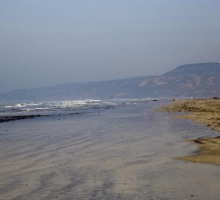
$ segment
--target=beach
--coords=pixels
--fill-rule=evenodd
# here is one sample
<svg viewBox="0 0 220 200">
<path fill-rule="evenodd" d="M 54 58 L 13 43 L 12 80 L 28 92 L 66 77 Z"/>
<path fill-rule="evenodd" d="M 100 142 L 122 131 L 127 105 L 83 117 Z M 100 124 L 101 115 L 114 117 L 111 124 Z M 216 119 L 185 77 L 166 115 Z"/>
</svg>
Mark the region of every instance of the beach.
<svg viewBox="0 0 220 200">
<path fill-rule="evenodd" d="M 79 200 L 117 200 L 121 199 L 126 200 L 140 199 L 145 200 L 176 200 L 195 199 L 204 200 L 211 199 L 218 200 L 220 195 L 220 189 L 219 178 L 220 168 L 214 165 L 194 163 L 183 160 L 178 160 L 174 158 L 193 154 L 198 149 L 194 144 L 185 142 L 187 140 L 195 140 L 201 136 L 214 137 L 216 132 L 206 127 L 181 118 L 172 118 L 173 113 L 163 112 L 155 112 L 155 109 L 171 102 L 170 100 L 156 102 L 148 101 L 114 109 L 109 109 L 99 112 L 92 112 L 85 114 L 44 117 L 5 122 L 0 124 L 0 156 L 1 160 L 0 167 L 0 200 L 47 200 L 55 199 L 70 200 L 74 199 Z"/>
<path fill-rule="evenodd" d="M 220 156 L 220 134 L 219 136 L 220 128 L 220 100 L 216 99 L 195 99 L 193 100 L 188 100 L 178 101 L 168 105 L 163 106 L 157 110 L 169 112 L 188 113 L 183 115 L 175 116 L 175 118 L 189 119 L 197 123 L 203 124 L 208 127 L 209 127 L 213 130 L 217 131 L 216 137 L 206 137 L 201 134 L 199 138 L 192 140 L 188 140 L 198 145 L 199 149 L 197 153 L 193 155 L 181 157 L 177 159 L 182 159 L 188 161 L 213 164 L 220 165 L 219 154 Z"/>
</svg>

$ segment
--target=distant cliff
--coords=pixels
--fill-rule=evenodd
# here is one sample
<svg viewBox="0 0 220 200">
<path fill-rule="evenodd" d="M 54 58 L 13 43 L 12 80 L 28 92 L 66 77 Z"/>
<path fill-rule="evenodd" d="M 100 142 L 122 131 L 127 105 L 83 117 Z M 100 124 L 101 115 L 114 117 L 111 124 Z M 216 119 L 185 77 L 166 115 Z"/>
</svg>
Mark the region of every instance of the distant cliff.
<svg viewBox="0 0 220 200">
<path fill-rule="evenodd" d="M 82 83 L 69 83 L 47 87 L 31 89 L 18 90 L 0 94 L 0 99 L 13 100 L 13 99 L 20 100 L 37 100 L 48 99 L 46 100 L 55 99 L 98 99 L 121 98 L 135 98 L 158 97 L 205 97 L 220 96 L 220 63 L 201 63 L 197 64 L 192 64 L 180 66 L 173 70 L 160 76 L 150 76 L 122 79 L 109 81 L 105 81 Z"/>
</svg>

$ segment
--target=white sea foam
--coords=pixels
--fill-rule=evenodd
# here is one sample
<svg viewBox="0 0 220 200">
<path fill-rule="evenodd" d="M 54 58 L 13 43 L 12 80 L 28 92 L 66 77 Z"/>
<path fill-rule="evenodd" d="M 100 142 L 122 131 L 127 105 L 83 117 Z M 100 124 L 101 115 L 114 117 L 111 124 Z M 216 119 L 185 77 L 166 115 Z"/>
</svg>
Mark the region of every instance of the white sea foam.
<svg viewBox="0 0 220 200">
<path fill-rule="evenodd" d="M 51 114 L 53 115 L 59 113 L 66 114 L 64 113 L 85 112 L 92 112 L 98 109 L 108 109 L 119 106 L 128 106 L 136 104 L 147 100 L 145 99 L 119 99 L 121 100 L 115 99 L 106 101 L 95 99 L 87 99 L 85 100 L 61 101 L 53 101 L 31 102 L 23 102 L 1 103 L 0 106 L 0 114 L 1 116 L 6 115 L 21 115 L 25 112 L 25 115 L 30 114 L 34 114 L 37 112 L 39 114 Z"/>
</svg>

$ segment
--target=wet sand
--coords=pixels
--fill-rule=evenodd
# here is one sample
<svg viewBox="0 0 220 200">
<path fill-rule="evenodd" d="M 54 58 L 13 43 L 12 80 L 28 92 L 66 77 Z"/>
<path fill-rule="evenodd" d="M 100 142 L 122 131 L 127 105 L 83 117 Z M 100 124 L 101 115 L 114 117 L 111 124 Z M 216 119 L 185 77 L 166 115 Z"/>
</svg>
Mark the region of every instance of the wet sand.
<svg viewBox="0 0 220 200">
<path fill-rule="evenodd" d="M 172 158 L 191 154 L 197 149 L 193 144 L 184 142 L 188 138 L 196 139 L 202 134 L 211 138 L 215 133 L 206 127 L 198 126 L 188 120 L 171 119 L 172 114 L 164 112 L 154 112 L 153 109 L 160 105 L 160 102 L 150 102 L 143 104 L 97 113 L 93 113 L 84 115 L 51 117 L 19 120 L 0 124 L 0 200 L 48 200 L 55 199 L 70 200 L 74 199 L 79 200 L 131 200 L 135 199 L 148 200 L 174 200 L 197 199 L 201 200 L 214 199 L 219 199 L 220 193 L 219 177 L 220 169 L 213 165 L 203 165 L 174 159 Z"/>
<path fill-rule="evenodd" d="M 220 100 L 208 99 L 202 99 L 198 100 L 189 100 L 174 102 L 173 104 L 165 105 L 157 110 L 163 111 L 174 112 L 189 112 L 185 115 L 177 116 L 174 118 L 182 118 L 191 120 L 195 122 L 203 124 L 209 127 L 213 130 L 220 132 Z M 206 138 L 201 134 L 200 138 L 190 141 L 198 145 L 199 149 L 194 155 L 179 157 L 179 159 L 196 162 L 204 163 L 208 163 L 218 165 L 220 165 L 220 161 L 219 157 L 220 153 L 220 140 L 219 136 L 210 138 L 210 137 Z"/>
<path fill-rule="evenodd" d="M 41 117 L 46 117 L 50 115 L 22 115 L 18 116 L 14 115 L 16 116 L 0 116 L 0 123 L 14 121 L 18 120 L 31 119 Z"/>
</svg>

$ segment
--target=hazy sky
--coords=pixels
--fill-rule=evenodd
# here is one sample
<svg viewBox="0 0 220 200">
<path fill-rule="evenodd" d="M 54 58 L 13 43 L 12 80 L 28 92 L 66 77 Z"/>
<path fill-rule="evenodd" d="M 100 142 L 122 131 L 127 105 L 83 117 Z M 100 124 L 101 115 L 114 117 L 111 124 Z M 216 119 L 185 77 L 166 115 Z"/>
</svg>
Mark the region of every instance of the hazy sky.
<svg viewBox="0 0 220 200">
<path fill-rule="evenodd" d="M 183 64 L 214 61 L 220 63 L 220 0 L 0 0 L 0 92 L 8 91 L 14 89 L 38 87 L 68 82 L 82 82 L 148 75 L 159 75 L 176 67 Z"/>
</svg>

